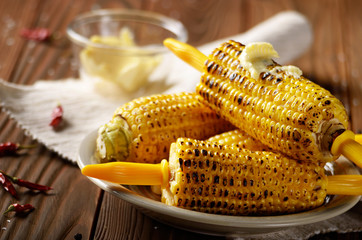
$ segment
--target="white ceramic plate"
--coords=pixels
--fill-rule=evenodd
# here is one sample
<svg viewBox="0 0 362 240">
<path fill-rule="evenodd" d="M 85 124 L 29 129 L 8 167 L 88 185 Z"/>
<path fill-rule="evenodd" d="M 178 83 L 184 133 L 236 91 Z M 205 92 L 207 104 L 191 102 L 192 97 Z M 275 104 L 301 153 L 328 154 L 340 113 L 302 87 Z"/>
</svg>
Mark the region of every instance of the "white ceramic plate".
<svg viewBox="0 0 362 240">
<path fill-rule="evenodd" d="M 153 193 L 149 187 L 137 186 L 124 186 L 110 183 L 106 181 L 90 178 L 97 186 L 134 205 L 140 209 L 147 215 L 157 220 L 172 226 L 190 231 L 215 235 L 234 236 L 248 236 L 278 231 L 289 227 L 318 222 L 337 216 L 347 211 L 355 205 L 359 200 L 361 196 L 329 196 L 326 204 L 316 209 L 300 213 L 277 216 L 228 216 L 204 213 L 197 212 L 166 205 L 159 201 L 159 196 Z M 80 146 L 79 153 L 78 164 L 81 169 L 86 165 L 98 163 L 94 155 L 97 131 L 94 131 L 85 137 Z M 344 158 L 340 158 L 334 163 L 328 163 L 326 170 L 332 174 L 359 174 L 358 170 L 349 161 Z"/>
</svg>

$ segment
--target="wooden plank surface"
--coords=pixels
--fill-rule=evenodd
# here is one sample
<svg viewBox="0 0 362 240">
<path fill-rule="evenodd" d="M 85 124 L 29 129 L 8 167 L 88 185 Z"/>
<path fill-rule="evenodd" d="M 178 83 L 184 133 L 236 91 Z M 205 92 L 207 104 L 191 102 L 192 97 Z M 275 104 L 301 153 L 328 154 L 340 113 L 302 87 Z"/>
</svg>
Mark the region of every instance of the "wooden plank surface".
<svg viewBox="0 0 362 240">
<path fill-rule="evenodd" d="M 362 51 L 360 44 L 362 37 L 362 2 L 355 0 L 324 0 L 320 1 L 308 0 L 303 1 L 293 0 L 199 0 L 173 1 L 159 0 L 125 0 L 121 1 L 81 0 L 76 1 L 68 0 L 45 1 L 41 0 L 2 0 L 0 6 L 0 78 L 19 84 L 32 84 L 40 79 L 60 79 L 78 75 L 72 59 L 71 48 L 65 37 L 66 25 L 77 15 L 92 9 L 105 8 L 131 8 L 151 10 L 181 20 L 189 30 L 191 44 L 198 45 L 245 31 L 260 22 L 283 10 L 296 10 L 304 14 L 313 25 L 315 36 L 313 46 L 299 59 L 293 62 L 303 70 L 304 74 L 333 92 L 346 106 L 351 118 L 351 128 L 355 131 L 362 131 L 362 85 L 360 80 L 362 73 Z M 224 239 L 220 237 L 214 237 L 181 230 L 159 222 L 148 217 L 130 204 L 102 191 L 80 174 L 78 167 L 67 162 L 31 138 L 3 111 L 0 115 L 0 141 L 11 141 L 29 144 L 38 144 L 36 148 L 16 157 L 1 157 L 0 169 L 12 175 L 52 186 L 55 189 L 48 194 L 32 194 L 26 191 L 20 191 L 21 203 L 32 203 L 37 209 L 25 218 L 14 218 L 0 217 L 0 239 L 73 239 L 76 234 L 84 239 Z M 56 32 L 60 39 L 51 44 L 39 44 L 19 38 L 19 31 L 25 27 L 46 27 Z M 313 239 L 361 239 L 362 233 L 330 234 L 314 236 Z M 0 191 L 0 212 L 15 200 L 6 191 Z"/>
</svg>

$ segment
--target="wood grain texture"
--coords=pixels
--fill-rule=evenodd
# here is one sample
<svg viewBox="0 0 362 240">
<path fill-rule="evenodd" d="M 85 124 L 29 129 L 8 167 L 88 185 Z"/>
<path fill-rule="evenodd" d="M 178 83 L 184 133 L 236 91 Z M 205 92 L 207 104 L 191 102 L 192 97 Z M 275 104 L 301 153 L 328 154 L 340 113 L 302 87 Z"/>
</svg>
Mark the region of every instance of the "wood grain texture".
<svg viewBox="0 0 362 240">
<path fill-rule="evenodd" d="M 19 156 L 1 158 L 0 169 L 5 171 L 9 174 L 51 186 L 55 189 L 46 194 L 34 193 L 18 188 L 19 194 L 19 203 L 31 203 L 36 209 L 26 217 L 0 216 L 0 239 L 72 239 L 76 233 L 81 233 L 86 239 L 90 236 L 93 219 L 98 201 L 100 190 L 80 174 L 78 167 L 68 163 L 38 143 L 38 147 Z M 52 45 L 40 44 L 23 39 L 19 36 L 19 32 L 22 28 L 39 26 L 52 28 L 64 32 L 67 23 L 76 15 L 85 8 L 81 5 L 77 8 L 69 1 L 46 1 L 7 1 L 1 1 L 1 20 L 6 26 L 0 41 L 1 62 L 0 77 L 9 81 L 21 84 L 30 84 L 39 79 L 52 79 L 48 74 L 50 69 L 55 67 L 60 56 L 65 56 L 64 65 L 69 64 L 71 55 L 69 47 L 64 48 Z M 5 114 L 1 113 L 1 121 L 0 125 L 1 133 L 1 141 L 13 141 L 27 144 L 36 143 L 19 128 L 16 123 Z M 1 212 L 5 210 L 8 205 L 17 201 L 5 191 L 0 191 L 0 198 Z M 63 69 L 62 73 L 54 73 L 58 78 L 69 76 L 69 65 Z M 63 4 L 74 7 L 73 11 L 63 5 Z"/>
<path fill-rule="evenodd" d="M 351 19 L 343 26 L 344 30 L 342 37 L 344 44 L 344 53 L 338 57 L 340 63 L 346 67 L 345 80 L 348 87 L 350 112 L 351 114 L 352 129 L 357 132 L 362 133 L 362 94 L 362 63 L 361 59 L 362 53 L 362 48 L 359 46 L 362 38 L 362 18 L 361 13 L 362 5 L 362 1 L 352 1 L 350 0 L 345 2 L 345 8 L 342 9 L 342 14 L 344 18 Z"/>
<path fill-rule="evenodd" d="M 301 58 L 292 62 L 301 68 L 306 76 L 327 88 L 345 104 L 351 118 L 351 128 L 355 131 L 362 131 L 362 82 L 362 68 L 360 40 L 362 39 L 362 2 L 355 0 L 323 0 L 319 1 L 309 0 L 187 0 L 183 1 L 171 0 L 61 0 L 54 1 L 32 0 L 2 0 L 0 6 L 0 78 L 19 84 L 32 84 L 40 79 L 49 80 L 77 76 L 77 70 L 74 66 L 71 49 L 65 34 L 66 26 L 76 15 L 93 9 L 106 8 L 125 8 L 151 10 L 181 20 L 189 30 L 189 43 L 197 46 L 213 40 L 243 32 L 275 14 L 285 10 L 296 10 L 305 15 L 312 23 L 315 36 L 313 45 Z M 0 239 L 73 239 L 76 234 L 84 239 L 226 239 L 181 230 L 152 219 L 130 204 L 102 191 L 81 174 L 77 166 L 68 163 L 31 138 L 5 113 L 0 112 L 0 141 L 12 141 L 29 144 L 34 143 L 38 146 L 17 156 L 1 158 L 0 169 L 19 177 L 51 186 L 55 189 L 46 194 L 30 192 L 19 188 L 19 203 L 32 203 L 37 209 L 26 217 L 0 216 Z M 49 44 L 27 41 L 19 36 L 19 30 L 28 27 L 48 27 L 60 38 Z M 323 235 L 317 235 L 311 239 L 362 239 L 362 233 L 354 233 L 342 234 L 330 233 Z M 0 190 L 0 211 L 5 210 L 8 205 L 16 201 L 9 193 Z"/>
</svg>

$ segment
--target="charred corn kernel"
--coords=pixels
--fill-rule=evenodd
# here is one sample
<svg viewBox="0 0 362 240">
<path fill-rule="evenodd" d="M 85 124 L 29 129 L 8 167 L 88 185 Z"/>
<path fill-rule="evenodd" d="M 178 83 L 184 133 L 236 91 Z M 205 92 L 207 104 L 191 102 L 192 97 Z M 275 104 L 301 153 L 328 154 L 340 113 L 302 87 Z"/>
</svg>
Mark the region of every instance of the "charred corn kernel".
<svg viewBox="0 0 362 240">
<path fill-rule="evenodd" d="M 271 215 L 291 213 L 307 210 L 320 206 L 324 203 L 327 194 L 362 195 L 362 175 L 349 175 L 325 176 L 323 164 L 316 162 L 306 162 L 294 160 L 279 153 L 264 151 L 252 151 L 232 145 L 222 145 L 206 141 L 201 141 L 184 138 L 179 138 L 171 147 L 169 161 L 164 160 L 159 164 L 149 164 L 122 162 L 118 162 L 88 165 L 81 170 L 84 175 L 121 184 L 144 185 L 161 185 L 162 192 L 161 201 L 169 205 L 202 212 L 235 215 Z"/>
<path fill-rule="evenodd" d="M 218 144 L 227 145 L 235 145 L 235 147 L 247 148 L 248 149 L 254 151 L 263 151 L 270 150 L 270 148 L 269 148 L 253 138 L 249 135 L 238 129 L 237 129 L 222 133 L 206 139 L 206 141 L 213 142 Z M 156 194 L 161 195 L 161 190 L 160 186 L 151 185 L 151 191 Z"/>
<path fill-rule="evenodd" d="M 209 57 L 203 56 L 197 49 L 193 49 L 188 45 L 169 38 L 163 43 L 183 59 L 202 58 L 197 61 L 193 60 L 188 62 L 194 65 L 200 62 L 205 62 L 201 79 L 196 90 L 207 102 L 209 106 L 224 118 L 236 126 L 272 149 L 279 151 L 293 158 L 303 160 L 330 161 L 336 159 L 340 153 L 345 155 L 349 153 L 346 147 L 334 146 L 341 151 L 336 152 L 330 151 L 335 141 L 348 127 L 348 116 L 345 109 L 340 101 L 325 89 L 302 76 L 301 70 L 293 66 L 280 66 L 271 58 L 278 56 L 270 44 L 264 43 L 253 43 L 246 46 L 233 40 L 224 43 L 213 51 Z M 362 161 L 360 157 L 362 153 L 362 145 L 356 145 L 356 151 L 349 155 L 351 160 L 362 168 Z M 201 69 L 201 66 L 193 66 L 197 69 Z M 181 49 L 186 45 L 187 51 Z M 183 55 L 192 55 L 187 58 Z"/>
<path fill-rule="evenodd" d="M 207 141 L 212 142 L 213 142 L 224 145 L 234 145 L 237 147 L 245 148 L 254 151 L 262 151 L 271 150 L 271 149 L 263 144 L 259 141 L 251 137 L 251 136 L 244 132 L 239 129 L 234 129 L 236 130 L 233 130 L 216 135 L 207 139 Z"/>
<path fill-rule="evenodd" d="M 329 92 L 316 84 L 297 74 L 290 73 L 275 63 L 268 55 L 265 59 L 262 54 L 257 55 L 257 61 L 247 61 L 239 58 L 245 51 L 249 53 L 245 56 L 250 56 L 254 51 L 237 42 L 229 41 L 218 48 L 210 55 L 206 65 L 205 71 L 197 88 L 197 92 L 207 100 L 212 108 L 235 125 L 243 130 L 269 147 L 282 152 L 296 159 L 332 161 L 334 157 L 330 152 L 331 144 L 333 140 L 331 136 L 339 134 L 347 128 L 348 122 L 348 117 L 342 103 Z M 256 68 L 246 65 L 257 64 Z M 264 61 L 268 62 L 264 66 Z"/>
<path fill-rule="evenodd" d="M 164 158 L 168 158 L 170 144 L 175 141 L 178 137 L 189 137 L 197 139 L 204 139 L 219 133 L 230 130 L 234 128 L 231 124 L 222 119 L 212 110 L 202 103 L 202 99 L 194 93 L 177 93 L 179 94 L 155 95 L 137 99 L 125 104 L 116 110 L 111 120 L 107 123 L 99 128 L 97 140 L 97 152 L 102 162 L 115 161 L 126 161 L 152 163 L 160 162 Z"/>
<path fill-rule="evenodd" d="M 163 189 L 162 200 L 166 204 L 203 212 L 236 215 L 270 215 L 297 212 L 314 208 L 323 204 L 326 196 L 326 188 L 327 180 L 322 164 L 310 162 L 304 163 L 286 157 L 278 153 L 262 151 L 253 151 L 228 145 L 222 145 L 205 141 L 200 141 L 184 138 L 180 138 L 171 148 L 169 163 L 170 179 L 169 188 Z"/>
</svg>

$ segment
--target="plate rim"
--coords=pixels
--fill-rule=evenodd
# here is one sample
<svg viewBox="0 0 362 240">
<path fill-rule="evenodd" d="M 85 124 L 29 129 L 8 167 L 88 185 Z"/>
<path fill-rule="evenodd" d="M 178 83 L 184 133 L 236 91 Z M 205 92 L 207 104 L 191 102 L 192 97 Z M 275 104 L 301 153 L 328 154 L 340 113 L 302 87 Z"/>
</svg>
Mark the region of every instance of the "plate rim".
<svg viewBox="0 0 362 240">
<path fill-rule="evenodd" d="M 246 228 L 254 229 L 267 228 L 281 228 L 290 227 L 314 223 L 329 219 L 342 214 L 346 212 L 358 203 L 361 196 L 337 196 L 340 203 L 345 197 L 347 204 L 341 204 L 330 207 L 328 204 L 309 211 L 283 215 L 269 216 L 236 216 L 222 215 L 199 212 L 167 205 L 159 201 L 154 200 L 138 194 L 127 188 L 121 185 L 111 183 L 90 177 L 88 177 L 92 182 L 105 191 L 109 192 L 118 197 L 144 210 L 148 210 L 157 213 L 182 220 L 205 223 L 207 217 L 207 224 L 220 227 L 235 228 L 245 229 Z M 83 138 L 78 151 L 77 164 L 81 170 L 87 164 L 83 161 L 82 152 L 83 149 L 90 144 L 93 144 L 93 153 L 94 153 L 97 130 L 94 130 Z M 342 158 L 338 160 L 345 164 L 347 164 L 353 174 L 360 174 L 356 167 L 349 161 L 346 159 Z M 320 214 L 326 207 L 330 210 L 327 215 Z"/>
</svg>

